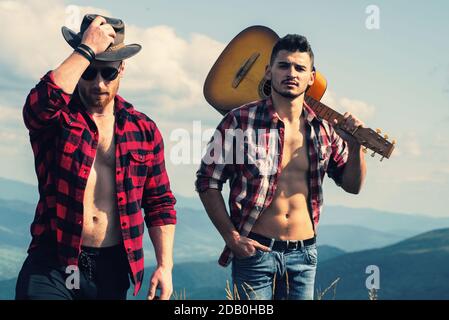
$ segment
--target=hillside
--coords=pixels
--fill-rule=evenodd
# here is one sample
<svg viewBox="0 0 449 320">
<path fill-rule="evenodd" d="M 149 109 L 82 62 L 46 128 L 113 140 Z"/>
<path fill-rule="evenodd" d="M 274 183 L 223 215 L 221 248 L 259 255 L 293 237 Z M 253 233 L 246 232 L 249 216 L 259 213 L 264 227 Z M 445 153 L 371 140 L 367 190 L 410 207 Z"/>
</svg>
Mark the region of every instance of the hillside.
<svg viewBox="0 0 449 320">
<path fill-rule="evenodd" d="M 380 289 L 378 293 L 378 299 L 449 299 L 449 229 L 439 229 L 416 236 L 393 245 L 378 249 L 349 253 L 320 263 L 317 274 L 317 288 L 324 289 L 339 276 L 340 280 L 337 285 L 336 299 L 367 299 L 368 294 L 365 285 L 365 281 L 368 276 L 365 272 L 367 266 L 372 265 L 378 266 L 380 271 Z"/>
</svg>

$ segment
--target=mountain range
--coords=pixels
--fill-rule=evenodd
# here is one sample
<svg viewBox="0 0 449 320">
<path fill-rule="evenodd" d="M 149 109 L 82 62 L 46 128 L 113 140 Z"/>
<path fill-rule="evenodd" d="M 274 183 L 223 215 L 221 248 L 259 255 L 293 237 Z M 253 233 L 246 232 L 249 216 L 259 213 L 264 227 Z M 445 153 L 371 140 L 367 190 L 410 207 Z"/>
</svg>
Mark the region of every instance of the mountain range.
<svg viewBox="0 0 449 320">
<path fill-rule="evenodd" d="M 337 277 L 336 299 L 367 299 L 367 291 L 364 280 L 368 276 L 365 272 L 367 266 L 372 265 L 378 266 L 380 271 L 381 287 L 378 293 L 380 299 L 417 299 L 434 298 L 447 299 L 447 274 L 443 266 L 449 265 L 447 243 L 449 238 L 448 229 L 440 229 L 449 227 L 449 218 L 437 218 L 420 215 L 401 214 L 369 209 L 359 209 L 336 206 L 327 206 L 318 227 L 319 265 L 317 272 L 317 289 L 327 288 Z M 229 270 L 218 267 L 216 260 L 224 245 L 222 240 L 205 213 L 199 199 L 177 196 L 178 225 L 175 240 L 174 258 L 176 262 L 174 272 L 175 292 L 181 293 L 185 290 L 187 299 L 209 298 L 223 299 L 226 280 L 230 279 Z M 37 198 L 37 187 L 16 181 L 0 178 L 0 281 L 0 298 L 11 298 L 17 273 L 26 255 L 26 249 L 30 241 L 29 226 L 33 219 Z M 145 237 L 144 244 L 146 265 L 153 265 L 155 261 L 152 247 L 149 237 Z M 146 270 L 147 278 L 152 270 Z"/>
<path fill-rule="evenodd" d="M 340 252 L 327 258 L 323 257 L 322 253 L 328 249 L 319 248 L 318 265 L 316 280 L 316 291 L 322 292 L 338 279 L 336 285 L 324 295 L 321 299 L 352 300 L 368 300 L 368 292 L 366 281 L 369 276 L 366 272 L 368 266 L 376 266 L 379 271 L 379 287 L 377 291 L 377 299 L 382 300 L 434 299 L 439 300 L 449 299 L 449 233 L 449 228 L 424 233 L 419 235 L 383 248 L 348 253 Z M 222 300 L 226 299 L 226 291 L 227 283 L 230 279 L 230 268 L 222 268 L 214 261 L 210 262 L 189 262 L 176 264 L 173 270 L 174 298 L 193 300 L 191 299 Z M 14 294 L 15 279 L 0 281 L 0 299 L 12 299 Z M 146 270 L 142 289 L 137 297 L 128 296 L 131 299 L 144 299 L 148 288 L 149 278 L 153 269 L 149 266 Z"/>
<path fill-rule="evenodd" d="M 343 254 L 332 259 L 320 262 L 317 271 L 316 288 L 326 288 L 339 277 L 336 287 L 335 299 L 368 299 L 368 292 L 365 283 L 368 276 L 366 272 L 368 266 L 376 266 L 379 271 L 379 288 L 377 292 L 378 299 L 382 300 L 389 299 L 425 299 L 445 300 L 449 299 L 449 228 L 430 231 L 411 238 L 383 248 Z"/>
</svg>

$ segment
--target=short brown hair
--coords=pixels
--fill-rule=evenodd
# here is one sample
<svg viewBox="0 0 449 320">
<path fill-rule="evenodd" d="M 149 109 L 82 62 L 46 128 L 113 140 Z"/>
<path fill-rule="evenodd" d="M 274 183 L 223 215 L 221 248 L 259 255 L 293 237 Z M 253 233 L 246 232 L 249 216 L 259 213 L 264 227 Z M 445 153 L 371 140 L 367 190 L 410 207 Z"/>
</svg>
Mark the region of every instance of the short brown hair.
<svg viewBox="0 0 449 320">
<path fill-rule="evenodd" d="M 312 49 L 308 40 L 304 36 L 296 34 L 288 34 L 277 41 L 273 48 L 270 61 L 270 65 L 273 65 L 275 59 L 279 51 L 284 50 L 291 52 L 295 52 L 297 51 L 302 52 L 306 52 L 310 55 L 312 70 L 314 69 L 314 55 Z"/>
</svg>

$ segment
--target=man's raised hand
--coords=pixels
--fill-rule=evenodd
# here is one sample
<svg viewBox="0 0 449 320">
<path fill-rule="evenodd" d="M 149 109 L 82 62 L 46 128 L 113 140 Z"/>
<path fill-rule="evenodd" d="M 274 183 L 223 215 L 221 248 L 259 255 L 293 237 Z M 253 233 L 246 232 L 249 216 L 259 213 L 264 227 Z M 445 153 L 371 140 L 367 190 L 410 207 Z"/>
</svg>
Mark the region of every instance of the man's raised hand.
<svg viewBox="0 0 449 320">
<path fill-rule="evenodd" d="M 114 42 L 116 34 L 112 26 L 106 22 L 105 17 L 97 16 L 92 22 L 86 30 L 83 35 L 81 43 L 89 46 L 93 50 L 95 54 L 99 54 L 103 52 L 108 48 L 110 44 Z"/>
</svg>

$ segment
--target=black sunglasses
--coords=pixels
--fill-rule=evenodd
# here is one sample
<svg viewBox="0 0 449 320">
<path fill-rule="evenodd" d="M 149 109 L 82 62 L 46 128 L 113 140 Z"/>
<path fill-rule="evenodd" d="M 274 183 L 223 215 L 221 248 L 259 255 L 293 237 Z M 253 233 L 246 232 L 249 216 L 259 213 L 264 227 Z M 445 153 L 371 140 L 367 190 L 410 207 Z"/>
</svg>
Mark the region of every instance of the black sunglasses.
<svg viewBox="0 0 449 320">
<path fill-rule="evenodd" d="M 117 78 L 119 71 L 120 70 L 112 67 L 106 67 L 101 69 L 97 69 L 92 67 L 88 67 L 81 76 L 81 78 L 87 81 L 91 81 L 95 79 L 98 73 L 99 72 L 100 72 L 103 79 L 107 81 L 111 81 Z"/>
</svg>

